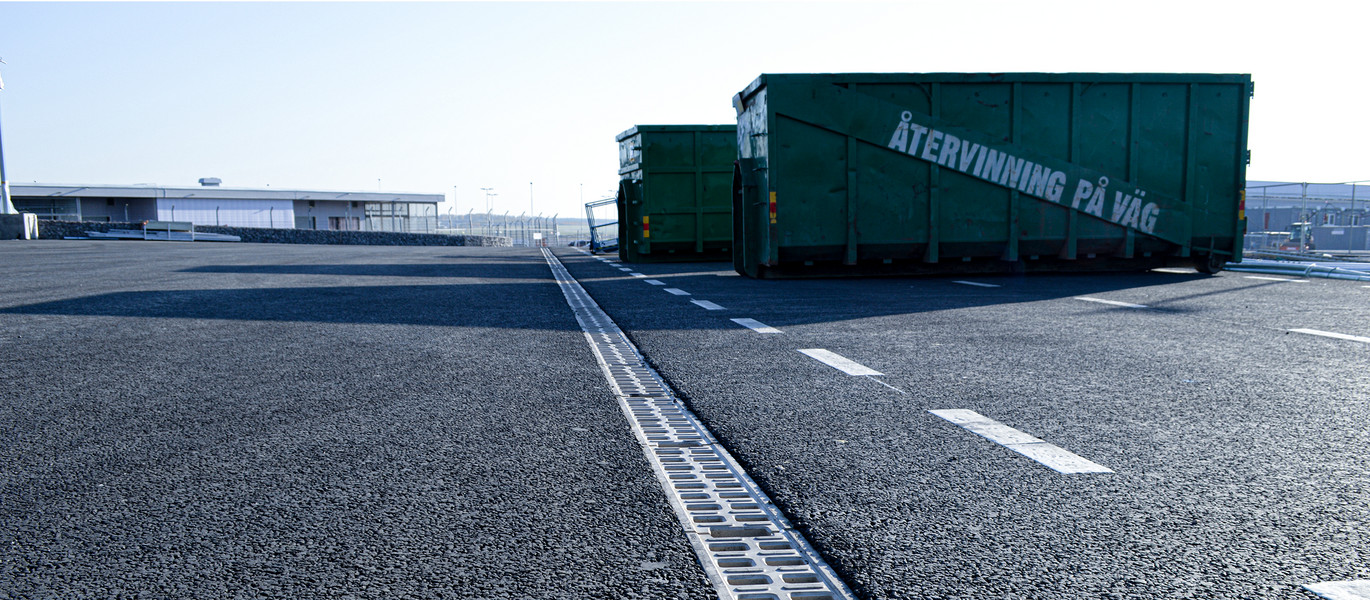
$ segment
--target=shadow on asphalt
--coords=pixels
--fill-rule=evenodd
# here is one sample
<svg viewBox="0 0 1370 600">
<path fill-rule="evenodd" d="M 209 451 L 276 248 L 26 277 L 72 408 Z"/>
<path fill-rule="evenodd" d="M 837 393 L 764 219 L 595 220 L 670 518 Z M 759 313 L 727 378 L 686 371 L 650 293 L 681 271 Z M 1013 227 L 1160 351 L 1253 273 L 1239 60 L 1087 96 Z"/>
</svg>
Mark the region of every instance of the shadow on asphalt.
<svg viewBox="0 0 1370 600">
<path fill-rule="evenodd" d="M 580 331 L 558 288 L 551 284 L 549 275 L 547 282 L 396 286 L 279 287 L 116 292 L 0 309 L 0 314 L 23 315 L 52 315 L 330 323 L 345 324 L 394 324 L 424 326 L 497 328 Z"/>
<path fill-rule="evenodd" d="M 1211 275 L 1156 272 L 1113 273 L 1040 273 L 1021 275 L 985 275 L 961 274 L 942 276 L 755 280 L 745 277 L 720 277 L 720 271 L 731 271 L 731 263 L 707 263 L 637 264 L 627 265 L 668 287 L 683 289 L 692 294 L 683 300 L 707 299 L 730 309 L 717 315 L 733 317 L 740 312 L 763 312 L 772 326 L 797 325 L 1044 301 L 1081 296 L 1105 296 L 1117 292 L 1186 284 L 1203 285 L 1202 291 L 1185 297 L 1220 296 L 1263 284 L 1227 286 L 1217 290 L 1203 283 L 1214 279 Z M 643 282 L 585 257 L 562 254 L 560 258 L 599 303 L 620 311 L 658 312 L 642 306 Z M 648 328 L 690 329 L 699 319 L 682 320 L 663 315 L 648 314 L 636 325 Z M 1196 310 L 1167 303 L 1166 312 L 1188 312 Z M 997 286 L 985 287 L 965 285 L 960 280 Z M 1102 306 L 1098 310 L 1117 310 Z"/>
<path fill-rule="evenodd" d="M 405 325 L 543 330 L 579 330 L 541 257 L 483 257 L 482 263 L 384 264 L 212 265 L 183 268 L 178 273 L 279 276 L 282 280 L 264 288 L 256 281 L 239 288 L 118 291 L 0 309 L 0 314 L 162 318 Z M 797 325 L 1038 301 L 1203 280 L 1209 276 L 1159 273 L 998 276 L 958 276 L 1001 286 L 989 289 L 953 284 L 958 277 L 927 277 L 844 279 L 755 280 L 744 277 L 720 277 L 730 263 L 672 263 L 632 265 L 647 275 L 734 309 L 768 308 L 772 326 Z M 672 317 L 674 296 L 643 296 L 644 282 L 581 256 L 562 254 L 562 260 L 605 308 L 645 312 L 651 316 L 639 325 L 655 329 L 716 329 L 727 319 L 680 319 Z M 487 281 L 458 284 L 299 286 L 295 276 L 447 278 L 473 278 Z M 1213 295 L 1245 289 L 1238 287 L 1222 290 L 1204 290 L 1200 295 Z"/>
<path fill-rule="evenodd" d="M 491 265 L 438 263 L 428 264 L 309 264 L 287 265 L 211 265 L 181 269 L 181 273 L 206 273 L 272 275 L 308 275 L 394 277 L 431 277 L 499 279 L 546 279 L 550 276 L 545 263 L 525 257 L 515 259 L 507 257 L 483 257 L 482 262 L 509 262 L 518 264 L 499 264 L 497 268 Z"/>
</svg>

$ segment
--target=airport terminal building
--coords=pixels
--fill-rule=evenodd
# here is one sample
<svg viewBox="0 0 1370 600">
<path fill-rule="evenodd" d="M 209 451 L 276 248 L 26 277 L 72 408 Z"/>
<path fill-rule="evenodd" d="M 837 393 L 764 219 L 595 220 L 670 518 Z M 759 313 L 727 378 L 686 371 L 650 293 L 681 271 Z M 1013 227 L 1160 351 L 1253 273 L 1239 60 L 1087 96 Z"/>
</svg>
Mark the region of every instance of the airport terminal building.
<svg viewBox="0 0 1370 600">
<path fill-rule="evenodd" d="M 198 187 L 168 187 L 145 185 L 71 185 L 35 183 L 11 183 L 12 201 L 18 211 L 37 214 L 39 219 L 100 222 L 189 221 L 197 225 L 332 230 L 390 231 L 418 233 L 436 232 L 438 205 L 445 197 L 441 194 L 317 191 L 220 187 L 218 178 L 204 178 Z"/>
</svg>

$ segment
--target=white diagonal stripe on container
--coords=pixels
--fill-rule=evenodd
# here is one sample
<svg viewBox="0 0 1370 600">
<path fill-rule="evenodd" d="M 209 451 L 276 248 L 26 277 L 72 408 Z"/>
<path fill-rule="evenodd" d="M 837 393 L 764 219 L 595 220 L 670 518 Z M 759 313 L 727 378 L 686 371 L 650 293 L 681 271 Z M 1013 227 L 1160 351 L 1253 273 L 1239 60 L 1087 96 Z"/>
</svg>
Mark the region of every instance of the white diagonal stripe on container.
<svg viewBox="0 0 1370 600">
<path fill-rule="evenodd" d="M 974 411 L 965 409 L 944 409 L 942 410 L 929 410 L 930 413 L 1036 461 L 1060 473 L 1112 473 L 1112 470 L 1023 432 L 988 418 Z"/>
<path fill-rule="evenodd" d="M 617 326 L 592 299 L 550 251 L 541 249 L 628 421 L 714 587 L 722 599 L 741 600 L 745 598 L 854 600 L 854 595 L 733 458 L 695 416 L 679 400 Z"/>
<path fill-rule="evenodd" d="M 777 333 L 782 333 L 778 329 L 769 326 L 756 320 L 748 318 L 732 318 L 731 321 L 760 333 L 768 334 Z"/>
<path fill-rule="evenodd" d="M 878 375 L 884 374 L 825 349 L 800 349 L 799 352 L 850 375 L 857 376 Z"/>
<path fill-rule="evenodd" d="M 1302 586 L 1307 590 L 1329 600 L 1370 600 L 1370 580 L 1348 580 L 1346 581 L 1323 582 Z"/>
</svg>

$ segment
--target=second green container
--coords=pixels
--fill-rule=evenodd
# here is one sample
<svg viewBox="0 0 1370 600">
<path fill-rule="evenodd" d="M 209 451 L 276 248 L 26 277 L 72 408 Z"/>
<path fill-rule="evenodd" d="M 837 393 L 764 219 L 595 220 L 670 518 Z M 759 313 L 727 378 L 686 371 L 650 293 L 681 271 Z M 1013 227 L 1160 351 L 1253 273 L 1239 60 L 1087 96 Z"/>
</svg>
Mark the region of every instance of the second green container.
<svg viewBox="0 0 1370 600">
<path fill-rule="evenodd" d="M 624 262 L 704 261 L 729 259 L 732 250 L 731 211 L 731 179 L 737 154 L 736 125 L 640 125 L 617 135 L 620 151 L 620 184 L 617 196 L 619 219 L 619 255 Z"/>
</svg>

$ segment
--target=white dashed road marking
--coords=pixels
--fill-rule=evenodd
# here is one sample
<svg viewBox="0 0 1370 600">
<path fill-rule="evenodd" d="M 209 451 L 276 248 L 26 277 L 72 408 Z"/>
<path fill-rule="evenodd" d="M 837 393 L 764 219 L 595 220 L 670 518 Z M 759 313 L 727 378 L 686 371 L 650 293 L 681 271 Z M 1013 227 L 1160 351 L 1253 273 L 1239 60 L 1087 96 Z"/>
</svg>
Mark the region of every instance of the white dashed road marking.
<svg viewBox="0 0 1370 600">
<path fill-rule="evenodd" d="M 1337 333 L 1311 329 L 1291 329 L 1290 331 L 1303 334 L 1352 341 L 1370 344 L 1370 337 L 1364 337 Z"/>
<path fill-rule="evenodd" d="M 750 318 L 733 318 L 731 321 L 748 328 L 758 333 L 768 334 L 777 333 L 782 333 L 778 329 L 765 325 L 765 324 Z"/>
<path fill-rule="evenodd" d="M 651 285 L 659 286 L 663 286 L 666 284 L 661 281 L 653 279 L 646 279 L 645 282 Z"/>
<path fill-rule="evenodd" d="M 704 300 L 692 300 L 691 302 L 707 310 L 724 310 L 724 307 L 710 301 Z"/>
<path fill-rule="evenodd" d="M 630 272 L 629 275 L 633 277 L 641 278 L 645 278 L 648 277 L 644 274 L 636 272 Z"/>
<path fill-rule="evenodd" d="M 1307 282 L 1307 280 L 1301 279 L 1294 279 L 1274 277 L 1264 276 L 1245 276 L 1246 279 L 1285 282 Z"/>
<path fill-rule="evenodd" d="M 975 282 L 969 281 L 958 280 L 952 282 L 959 284 L 979 287 L 994 288 L 1002 287 L 997 284 L 992 284 Z"/>
<path fill-rule="evenodd" d="M 677 288 L 665 288 L 664 291 L 674 295 L 682 296 L 686 295 L 690 295 L 690 293 Z"/>
<path fill-rule="evenodd" d="M 1060 473 L 1113 473 L 1111 469 L 1083 458 L 1068 451 L 986 417 L 974 411 L 962 409 L 929 410 L 929 412 L 935 415 L 1038 462 Z"/>
<path fill-rule="evenodd" d="M 1370 600 L 1370 580 L 1349 580 L 1347 581 L 1323 582 L 1302 586 L 1307 590 L 1329 600 Z"/>
<path fill-rule="evenodd" d="M 883 375 L 883 373 L 860 364 L 825 349 L 800 349 L 799 352 L 850 375 L 856 376 L 877 375 Z"/>
<path fill-rule="evenodd" d="M 626 267 L 619 267 L 620 272 L 621 271 L 628 272 L 632 271 L 632 268 Z"/>
<path fill-rule="evenodd" d="M 1176 268 L 1156 268 L 1151 271 L 1157 272 L 1175 274 L 1195 274 L 1198 272 L 1194 269 Z"/>
<path fill-rule="evenodd" d="M 1083 301 L 1098 303 L 1108 305 L 1139 309 L 1148 308 L 1146 305 L 1135 304 L 1117 301 L 1108 300 L 1090 297 L 1076 297 L 1075 299 Z"/>
</svg>

